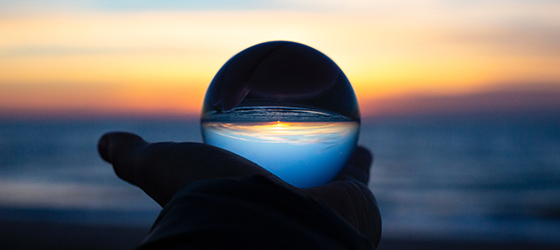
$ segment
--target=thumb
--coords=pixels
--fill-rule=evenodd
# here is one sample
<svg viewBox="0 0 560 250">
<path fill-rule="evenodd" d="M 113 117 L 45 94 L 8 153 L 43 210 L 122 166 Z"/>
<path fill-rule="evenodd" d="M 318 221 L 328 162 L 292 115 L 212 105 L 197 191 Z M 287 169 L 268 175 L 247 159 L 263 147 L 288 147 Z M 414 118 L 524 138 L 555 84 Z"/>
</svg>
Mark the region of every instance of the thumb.
<svg viewBox="0 0 560 250">
<path fill-rule="evenodd" d="M 100 139 L 98 143 L 98 152 L 103 160 L 113 165 L 114 170 L 118 177 L 135 185 L 140 186 L 138 182 L 140 181 L 139 171 L 138 171 L 140 151 L 149 144 L 137 135 L 131 133 L 121 132 L 105 133 Z"/>
</svg>

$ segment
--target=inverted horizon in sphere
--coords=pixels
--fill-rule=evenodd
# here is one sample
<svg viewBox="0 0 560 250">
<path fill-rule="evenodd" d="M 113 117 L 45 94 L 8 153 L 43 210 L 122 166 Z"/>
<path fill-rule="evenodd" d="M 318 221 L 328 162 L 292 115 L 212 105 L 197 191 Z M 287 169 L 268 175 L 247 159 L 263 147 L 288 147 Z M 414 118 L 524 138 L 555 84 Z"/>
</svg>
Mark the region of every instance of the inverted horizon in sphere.
<svg viewBox="0 0 560 250">
<path fill-rule="evenodd" d="M 234 122 L 230 123 L 214 122 L 201 123 L 204 141 L 209 144 L 226 149 L 242 156 L 256 163 L 290 184 L 299 187 L 311 187 L 325 184 L 334 178 L 350 158 L 357 141 L 359 132 L 359 123 L 354 121 L 316 122 L 278 122 Z"/>
</svg>

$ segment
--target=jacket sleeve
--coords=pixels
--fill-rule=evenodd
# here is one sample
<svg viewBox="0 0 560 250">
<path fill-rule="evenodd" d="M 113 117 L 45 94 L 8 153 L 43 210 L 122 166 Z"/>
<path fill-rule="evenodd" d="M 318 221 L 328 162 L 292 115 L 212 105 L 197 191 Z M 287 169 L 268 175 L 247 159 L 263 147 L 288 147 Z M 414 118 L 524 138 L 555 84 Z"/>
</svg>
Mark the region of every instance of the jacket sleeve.
<svg viewBox="0 0 560 250">
<path fill-rule="evenodd" d="M 138 248 L 143 250 L 148 249 L 373 249 L 365 237 L 324 204 L 302 194 L 294 192 L 278 185 L 259 175 L 246 178 L 219 178 L 187 183 L 178 191 L 163 209 L 144 242 Z"/>
</svg>

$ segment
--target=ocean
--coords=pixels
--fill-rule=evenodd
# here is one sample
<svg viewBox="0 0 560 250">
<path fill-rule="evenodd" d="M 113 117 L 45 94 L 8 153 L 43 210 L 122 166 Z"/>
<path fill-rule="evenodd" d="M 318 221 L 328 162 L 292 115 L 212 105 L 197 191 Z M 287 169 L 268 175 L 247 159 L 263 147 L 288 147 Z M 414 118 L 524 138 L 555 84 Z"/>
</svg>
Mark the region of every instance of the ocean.
<svg viewBox="0 0 560 250">
<path fill-rule="evenodd" d="M 383 237 L 450 240 L 528 242 L 560 245 L 560 114 L 471 114 L 463 115 L 367 118 L 362 121 L 359 143 L 371 149 L 375 156 L 369 186 L 376 197 L 383 219 Z M 201 141 L 199 121 L 186 119 L 155 119 L 60 119 L 54 120 L 8 119 L 0 120 L 0 221 L 38 221 L 72 223 L 91 225 L 124 225 L 149 228 L 159 213 L 160 207 L 140 190 L 116 177 L 110 165 L 102 161 L 96 150 L 97 139 L 107 131 L 126 131 L 136 133 L 149 141 Z"/>
</svg>

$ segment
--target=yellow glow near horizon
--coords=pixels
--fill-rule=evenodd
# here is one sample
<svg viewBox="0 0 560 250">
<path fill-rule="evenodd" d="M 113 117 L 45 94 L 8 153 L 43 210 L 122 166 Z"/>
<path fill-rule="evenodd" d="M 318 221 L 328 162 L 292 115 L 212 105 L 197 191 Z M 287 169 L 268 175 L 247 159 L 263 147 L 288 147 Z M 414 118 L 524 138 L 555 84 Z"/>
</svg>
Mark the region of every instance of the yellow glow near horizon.
<svg viewBox="0 0 560 250">
<path fill-rule="evenodd" d="M 0 17 L 0 84 L 0 109 L 16 109 L 20 110 L 80 108 L 85 110 L 151 112 L 164 112 L 198 114 L 205 90 L 215 73 L 231 56 L 252 45 L 269 40 L 290 40 L 307 44 L 323 52 L 336 61 L 350 79 L 360 101 L 422 93 L 447 95 L 471 92 L 486 88 L 494 84 L 531 82 L 560 84 L 560 53 L 554 40 L 548 41 L 546 29 L 533 34 L 530 26 L 509 30 L 493 23 L 479 23 L 468 15 L 476 15 L 487 21 L 492 21 L 493 15 L 509 17 L 515 14 L 515 10 L 499 9 L 470 10 L 464 13 L 446 13 L 436 8 L 422 13 L 406 9 L 400 12 L 342 12 L 263 11 L 173 11 L 97 13 L 60 13 L 56 15 Z M 538 12 L 543 22 L 560 22 L 553 12 L 543 7 L 528 11 L 527 18 L 536 18 Z M 531 35 L 543 36 L 530 40 Z"/>
<path fill-rule="evenodd" d="M 345 136 L 358 130 L 359 126 L 359 122 L 289 122 L 278 121 L 274 122 L 237 122 L 239 123 L 206 122 L 202 124 L 203 129 L 211 130 L 215 133 L 220 135 L 242 140 L 255 141 L 270 143 L 325 143 Z"/>
</svg>

